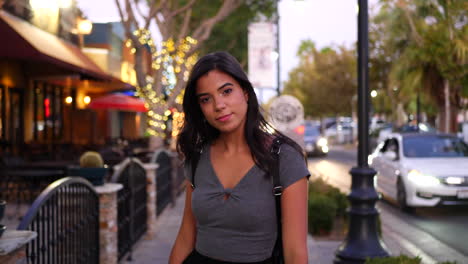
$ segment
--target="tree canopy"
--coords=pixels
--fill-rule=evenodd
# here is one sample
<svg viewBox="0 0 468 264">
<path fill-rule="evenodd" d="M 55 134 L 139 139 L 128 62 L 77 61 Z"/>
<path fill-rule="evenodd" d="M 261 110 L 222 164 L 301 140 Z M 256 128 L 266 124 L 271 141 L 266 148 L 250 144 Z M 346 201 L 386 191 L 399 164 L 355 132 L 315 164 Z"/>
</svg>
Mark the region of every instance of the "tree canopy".
<svg viewBox="0 0 468 264">
<path fill-rule="evenodd" d="M 356 82 L 356 62 L 355 51 L 342 46 L 336 47 L 328 47 L 321 50 L 317 50 L 314 43 L 310 40 L 302 41 L 297 53 L 300 59 L 300 64 L 289 73 L 289 79 L 285 84 L 284 93 L 295 96 L 300 100 L 304 107 L 305 115 L 311 117 L 319 117 L 343 115 L 350 115 L 353 102 L 353 97 L 356 93 L 357 89 Z"/>
<path fill-rule="evenodd" d="M 405 104 L 409 110 L 414 112 L 415 99 L 418 93 L 422 96 L 424 110 L 430 114 L 443 113 L 439 117 L 442 130 L 447 131 L 455 129 L 456 119 L 462 96 L 467 94 L 468 84 L 468 2 L 452 0 L 383 0 L 380 11 L 371 23 L 370 37 L 371 59 L 371 82 L 375 81 L 386 90 L 390 101 L 395 100 Z"/>
<path fill-rule="evenodd" d="M 144 98 L 150 109 L 148 113 L 149 120 L 149 131 L 151 135 L 165 137 L 165 122 L 170 114 L 169 108 L 180 108 L 181 98 L 190 69 L 195 63 L 200 52 L 205 53 L 217 50 L 226 50 L 231 52 L 242 61 L 246 61 L 246 48 L 247 26 L 260 12 L 267 17 L 271 15 L 276 8 L 274 0 L 261 0 L 257 1 L 243 0 L 215 0 L 209 1 L 183 0 L 115 0 L 128 40 L 126 44 L 131 47 L 135 57 L 135 69 L 137 77 L 137 91 L 140 97 Z M 152 24 L 156 25 L 162 37 L 162 43 L 155 43 L 152 38 L 149 29 Z M 146 66 L 144 56 L 146 50 L 150 50 L 152 62 L 150 71 L 145 71 Z"/>
</svg>

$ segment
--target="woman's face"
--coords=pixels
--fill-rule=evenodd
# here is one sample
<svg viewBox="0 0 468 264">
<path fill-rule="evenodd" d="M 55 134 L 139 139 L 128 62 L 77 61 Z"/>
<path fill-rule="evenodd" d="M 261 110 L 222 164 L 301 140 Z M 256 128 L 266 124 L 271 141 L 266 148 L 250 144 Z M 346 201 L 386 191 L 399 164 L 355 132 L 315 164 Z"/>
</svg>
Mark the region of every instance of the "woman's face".
<svg viewBox="0 0 468 264">
<path fill-rule="evenodd" d="M 222 133 L 229 133 L 240 130 L 243 131 L 245 123 L 247 110 L 248 95 L 236 80 L 229 75 L 218 70 L 212 70 L 197 80 L 196 94 L 198 102 L 203 113 L 208 123 Z"/>
</svg>

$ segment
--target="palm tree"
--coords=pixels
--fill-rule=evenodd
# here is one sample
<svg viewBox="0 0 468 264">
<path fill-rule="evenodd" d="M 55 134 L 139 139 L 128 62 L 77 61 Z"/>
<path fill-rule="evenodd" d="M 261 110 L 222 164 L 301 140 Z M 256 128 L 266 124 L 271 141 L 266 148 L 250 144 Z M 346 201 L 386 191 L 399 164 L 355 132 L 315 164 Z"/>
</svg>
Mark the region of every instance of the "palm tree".
<svg viewBox="0 0 468 264">
<path fill-rule="evenodd" d="M 382 22 L 386 24 L 389 36 L 385 42 L 398 58 L 392 62 L 389 78 L 390 86 L 398 86 L 402 93 L 408 95 L 420 92 L 428 94 L 433 102 L 437 105 L 439 112 L 439 129 L 446 132 L 452 132 L 456 130 L 456 118 L 460 105 L 460 95 L 463 89 L 467 89 L 468 79 L 468 1 L 446 0 L 383 0 L 382 10 L 387 13 Z"/>
</svg>

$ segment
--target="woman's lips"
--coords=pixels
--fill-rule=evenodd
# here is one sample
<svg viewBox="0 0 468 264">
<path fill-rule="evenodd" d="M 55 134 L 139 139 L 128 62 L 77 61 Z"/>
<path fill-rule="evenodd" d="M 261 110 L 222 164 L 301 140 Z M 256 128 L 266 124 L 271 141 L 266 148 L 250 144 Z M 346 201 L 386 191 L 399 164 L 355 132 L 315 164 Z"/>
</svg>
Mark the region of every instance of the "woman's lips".
<svg viewBox="0 0 468 264">
<path fill-rule="evenodd" d="M 232 114 L 227 114 L 229 115 L 220 116 L 222 117 L 217 118 L 218 121 L 225 122 L 229 120 L 231 118 Z"/>
</svg>

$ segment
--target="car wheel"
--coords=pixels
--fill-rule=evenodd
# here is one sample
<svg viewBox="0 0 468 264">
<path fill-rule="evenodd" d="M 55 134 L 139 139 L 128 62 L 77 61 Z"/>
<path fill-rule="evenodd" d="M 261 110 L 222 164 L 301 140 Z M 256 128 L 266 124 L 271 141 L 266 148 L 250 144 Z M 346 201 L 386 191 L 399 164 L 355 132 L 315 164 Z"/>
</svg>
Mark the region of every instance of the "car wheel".
<svg viewBox="0 0 468 264">
<path fill-rule="evenodd" d="M 405 212 L 412 213 L 414 212 L 414 208 L 408 205 L 407 202 L 407 195 L 403 181 L 399 178 L 397 182 L 397 199 L 398 205 L 399 205 L 401 210 Z"/>
</svg>

